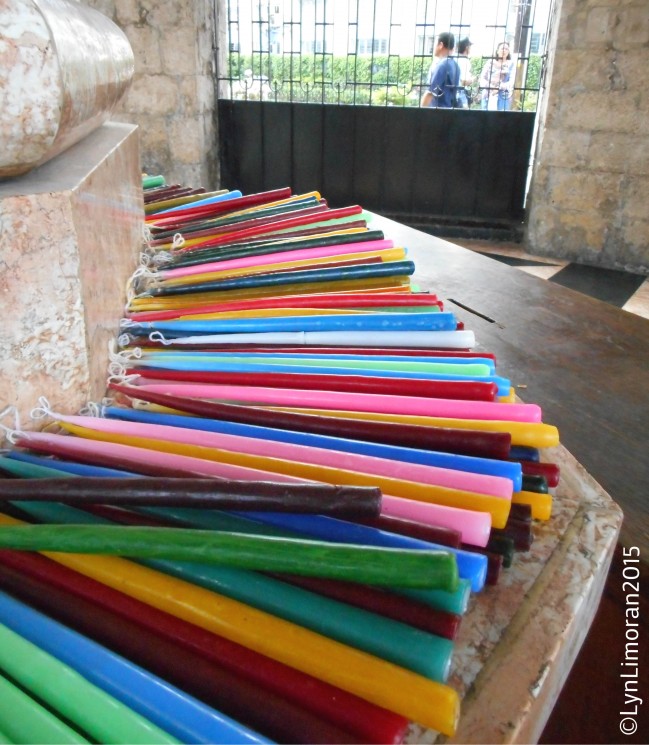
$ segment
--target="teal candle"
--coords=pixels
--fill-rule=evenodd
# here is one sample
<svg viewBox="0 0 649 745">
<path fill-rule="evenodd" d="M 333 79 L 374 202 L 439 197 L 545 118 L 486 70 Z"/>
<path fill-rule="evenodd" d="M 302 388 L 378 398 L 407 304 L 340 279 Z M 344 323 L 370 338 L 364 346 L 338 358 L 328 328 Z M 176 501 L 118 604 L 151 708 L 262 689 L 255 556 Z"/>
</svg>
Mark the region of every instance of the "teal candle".
<svg viewBox="0 0 649 745">
<path fill-rule="evenodd" d="M 454 591 L 458 585 L 457 565 L 454 556 L 445 552 L 368 547 L 349 544 L 335 544 L 317 541 L 281 538 L 178 528 L 68 525 L 26 525 L 20 526 L 0 527 L 0 547 L 24 550 L 118 555 L 131 557 L 215 563 L 241 568 L 327 577 L 385 586 L 439 589 Z"/>
</svg>

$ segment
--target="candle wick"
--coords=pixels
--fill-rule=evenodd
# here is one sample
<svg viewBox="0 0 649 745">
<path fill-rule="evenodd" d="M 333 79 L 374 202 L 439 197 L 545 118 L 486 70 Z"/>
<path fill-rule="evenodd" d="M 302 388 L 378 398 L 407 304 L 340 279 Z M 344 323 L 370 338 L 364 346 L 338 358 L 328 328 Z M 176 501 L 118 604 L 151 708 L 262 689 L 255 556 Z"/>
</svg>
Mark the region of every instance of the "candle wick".
<svg viewBox="0 0 649 745">
<path fill-rule="evenodd" d="M 7 405 L 0 413 L 0 419 L 1 420 L 8 415 L 12 415 L 14 420 L 14 425 L 13 429 L 4 425 L 0 420 L 0 430 L 4 433 L 4 437 L 8 443 L 14 445 L 18 436 L 22 430 L 19 413 L 17 407 L 14 405 Z"/>
</svg>

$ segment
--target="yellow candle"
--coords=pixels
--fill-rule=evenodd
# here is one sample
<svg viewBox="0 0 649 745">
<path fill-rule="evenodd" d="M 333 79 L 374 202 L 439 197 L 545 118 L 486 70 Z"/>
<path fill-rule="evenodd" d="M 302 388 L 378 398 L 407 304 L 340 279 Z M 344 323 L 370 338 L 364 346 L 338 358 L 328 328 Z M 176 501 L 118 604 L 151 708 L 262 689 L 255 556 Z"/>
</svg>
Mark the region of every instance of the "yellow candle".
<svg viewBox="0 0 649 745">
<path fill-rule="evenodd" d="M 60 426 L 70 432 L 87 439 L 118 443 L 151 450 L 181 455 L 282 474 L 333 484 L 377 486 L 386 494 L 426 502 L 483 512 L 489 512 L 492 517 L 492 525 L 497 528 L 505 528 L 511 505 L 509 500 L 461 490 L 380 476 L 325 466 L 301 463 L 282 459 L 246 454 L 214 448 L 99 431 L 65 422 L 59 422 Z"/>
<path fill-rule="evenodd" d="M 124 559 L 60 553 L 44 552 L 47 557 L 141 601 L 315 677 L 450 736 L 454 734 L 459 714 L 459 698 L 457 692 L 448 686 L 432 681 L 398 666 L 236 601 Z M 0 525 L 18 525 L 22 522 L 0 514 Z"/>
<path fill-rule="evenodd" d="M 446 427 L 457 429 L 469 429 L 473 430 L 509 432 L 512 437 L 512 444 L 539 448 L 554 447 L 559 446 L 559 434 L 556 427 L 542 423 L 529 423 L 504 421 L 456 419 L 420 416 L 334 410 L 309 409 L 290 407 L 262 407 L 277 410 L 299 413 L 334 417 L 380 421 L 426 426 Z"/>
<path fill-rule="evenodd" d="M 179 320 L 223 320 L 241 318 L 256 318 L 279 317 L 323 315 L 371 314 L 373 311 L 369 309 L 307 308 L 296 308 L 285 307 L 281 308 L 264 308 L 249 310 L 183 315 L 179 316 Z"/>
</svg>

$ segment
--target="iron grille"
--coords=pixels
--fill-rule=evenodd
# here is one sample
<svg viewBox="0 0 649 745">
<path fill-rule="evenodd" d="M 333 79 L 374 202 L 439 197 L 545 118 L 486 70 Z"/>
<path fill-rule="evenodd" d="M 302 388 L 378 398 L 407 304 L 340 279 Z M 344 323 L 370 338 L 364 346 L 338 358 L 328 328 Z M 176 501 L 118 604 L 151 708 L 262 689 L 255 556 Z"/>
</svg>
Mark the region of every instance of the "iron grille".
<svg viewBox="0 0 649 745">
<path fill-rule="evenodd" d="M 418 106 L 422 92 L 426 89 L 436 37 L 443 31 L 452 31 L 457 41 L 468 36 L 473 43 L 470 60 L 473 81 L 469 89 L 473 96 L 472 108 L 479 108 L 488 86 L 480 85 L 481 72 L 489 65 L 499 42 L 508 42 L 513 55 L 515 72 L 509 108 L 515 111 L 535 111 L 542 83 L 546 54 L 547 29 L 553 0 L 215 0 L 225 4 L 225 39 L 217 54 L 218 95 L 221 99 L 412 107 Z"/>
</svg>

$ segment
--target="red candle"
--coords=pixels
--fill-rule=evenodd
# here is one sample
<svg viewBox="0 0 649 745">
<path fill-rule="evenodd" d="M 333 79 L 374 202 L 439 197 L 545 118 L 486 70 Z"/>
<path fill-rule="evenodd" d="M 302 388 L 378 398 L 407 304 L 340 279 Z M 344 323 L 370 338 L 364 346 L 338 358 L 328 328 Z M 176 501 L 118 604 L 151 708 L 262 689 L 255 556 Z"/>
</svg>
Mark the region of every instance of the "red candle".
<svg viewBox="0 0 649 745">
<path fill-rule="evenodd" d="M 217 667 L 234 674 L 265 691 L 270 692 L 332 724 L 332 734 L 336 728 L 352 733 L 360 742 L 377 743 L 401 743 L 408 724 L 407 720 L 309 676 L 127 596 L 38 555 L 8 551 L 0 551 L 0 563 L 17 569 L 26 576 L 41 578 L 49 589 L 59 588 L 74 594 L 75 598 L 84 599 L 143 629 L 145 634 L 168 641 Z M 307 733 L 301 732 L 295 742 L 306 741 Z M 146 647 L 148 642 L 144 641 L 141 647 Z"/>
<path fill-rule="evenodd" d="M 171 380 L 189 382 L 293 388 L 299 383 L 301 387 L 317 390 L 325 390 L 455 399 L 489 401 L 495 401 L 497 393 L 497 384 L 490 382 L 389 378 L 376 376 L 261 372 L 223 372 L 168 370 L 160 368 L 139 367 L 128 371 L 127 374 L 140 374 L 149 379 Z"/>
<path fill-rule="evenodd" d="M 351 582 L 331 581 L 320 581 L 320 578 L 303 578 L 293 574 L 271 574 L 281 580 L 313 592 L 383 616 L 448 639 L 455 640 L 462 616 L 434 609 L 427 605 L 387 591 L 375 592 L 375 588 Z"/>
</svg>

